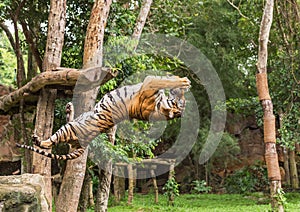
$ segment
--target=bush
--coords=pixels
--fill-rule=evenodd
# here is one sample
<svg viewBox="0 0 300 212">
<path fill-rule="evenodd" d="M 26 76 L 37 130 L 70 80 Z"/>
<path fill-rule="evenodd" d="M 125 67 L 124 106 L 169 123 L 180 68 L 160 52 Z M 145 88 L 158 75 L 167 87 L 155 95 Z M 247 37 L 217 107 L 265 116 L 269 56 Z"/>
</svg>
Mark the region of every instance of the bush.
<svg viewBox="0 0 300 212">
<path fill-rule="evenodd" d="M 207 185 L 206 181 L 204 180 L 197 180 L 193 181 L 193 193 L 207 193 L 211 191 L 212 187 L 208 186 Z"/>
<path fill-rule="evenodd" d="M 225 187 L 228 193 L 237 193 L 242 194 L 250 192 L 261 191 L 265 191 L 268 186 L 269 180 L 268 182 L 267 171 L 263 166 L 258 164 L 258 165 L 249 166 L 237 171 L 232 175 L 228 176 L 225 180 Z"/>
</svg>

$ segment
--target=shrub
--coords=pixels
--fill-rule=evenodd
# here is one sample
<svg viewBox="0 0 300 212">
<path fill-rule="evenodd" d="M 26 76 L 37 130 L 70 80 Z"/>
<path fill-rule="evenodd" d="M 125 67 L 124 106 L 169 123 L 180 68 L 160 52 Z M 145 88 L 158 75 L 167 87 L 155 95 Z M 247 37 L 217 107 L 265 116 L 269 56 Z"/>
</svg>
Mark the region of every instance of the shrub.
<svg viewBox="0 0 300 212">
<path fill-rule="evenodd" d="M 258 164 L 258 165 L 249 166 L 237 171 L 232 175 L 228 176 L 225 180 L 225 187 L 228 193 L 237 193 L 241 194 L 250 192 L 259 191 L 264 191 L 268 187 L 268 183 L 267 170 L 263 166 Z"/>
<path fill-rule="evenodd" d="M 165 195 L 168 197 L 168 204 L 170 205 L 174 205 L 174 200 L 175 196 L 179 196 L 179 185 L 176 181 L 175 177 L 173 175 L 172 178 L 169 179 L 166 183 L 163 188 L 164 194 Z"/>
<path fill-rule="evenodd" d="M 209 193 L 211 191 L 212 187 L 208 186 L 207 185 L 206 181 L 204 180 L 197 180 L 193 181 L 193 191 L 191 192 L 196 193 Z"/>
</svg>

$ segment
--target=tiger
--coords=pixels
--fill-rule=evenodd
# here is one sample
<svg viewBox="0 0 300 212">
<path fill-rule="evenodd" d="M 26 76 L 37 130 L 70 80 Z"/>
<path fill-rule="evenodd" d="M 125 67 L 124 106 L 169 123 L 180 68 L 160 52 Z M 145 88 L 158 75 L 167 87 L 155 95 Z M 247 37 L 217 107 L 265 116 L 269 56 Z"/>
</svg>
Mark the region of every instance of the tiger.
<svg viewBox="0 0 300 212">
<path fill-rule="evenodd" d="M 43 149 L 38 149 L 31 146 L 17 144 L 17 147 L 28 149 L 46 157 L 59 160 L 69 160 L 77 158 L 81 156 L 90 142 L 101 133 L 105 133 L 122 121 L 136 119 L 146 121 L 160 121 L 169 120 L 182 117 L 185 108 L 186 102 L 184 94 L 191 86 L 191 82 L 187 77 L 169 76 L 147 76 L 142 83 L 124 86 L 106 93 L 95 106 L 94 110 L 82 114 L 62 127 L 48 139 L 41 141 L 35 134 L 33 137 L 33 143 Z M 58 155 L 46 152 L 42 150 L 50 148 L 59 143 L 68 143 L 74 151 L 64 155 Z M 166 89 L 170 89 L 168 95 L 165 94 Z"/>
</svg>

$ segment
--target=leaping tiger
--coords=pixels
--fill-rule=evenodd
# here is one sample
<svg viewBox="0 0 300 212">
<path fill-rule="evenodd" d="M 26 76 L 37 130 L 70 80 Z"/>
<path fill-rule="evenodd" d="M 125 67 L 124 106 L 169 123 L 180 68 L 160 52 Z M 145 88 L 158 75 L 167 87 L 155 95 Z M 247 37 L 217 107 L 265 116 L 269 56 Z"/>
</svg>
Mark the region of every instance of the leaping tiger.
<svg viewBox="0 0 300 212">
<path fill-rule="evenodd" d="M 134 119 L 150 121 L 168 120 L 181 117 L 185 108 L 185 103 L 184 92 L 190 87 L 190 83 L 189 79 L 185 77 L 181 78 L 177 76 L 164 77 L 154 76 L 147 76 L 143 82 L 135 85 L 125 86 L 112 91 L 104 95 L 102 99 L 95 105 L 94 110 L 80 115 L 79 117 L 63 126 L 47 140 L 40 141 L 38 137 L 34 135 L 34 141 L 37 146 L 46 149 L 51 148 L 52 144 L 57 144 L 61 142 L 66 142 L 75 150 L 69 154 L 63 155 L 57 155 L 26 145 L 17 144 L 17 147 L 29 149 L 37 153 L 53 159 L 65 160 L 74 159 L 82 155 L 89 142 L 101 133 L 105 132 L 120 122 L 127 119 Z M 165 96 L 164 89 L 170 89 L 169 95 Z"/>
</svg>

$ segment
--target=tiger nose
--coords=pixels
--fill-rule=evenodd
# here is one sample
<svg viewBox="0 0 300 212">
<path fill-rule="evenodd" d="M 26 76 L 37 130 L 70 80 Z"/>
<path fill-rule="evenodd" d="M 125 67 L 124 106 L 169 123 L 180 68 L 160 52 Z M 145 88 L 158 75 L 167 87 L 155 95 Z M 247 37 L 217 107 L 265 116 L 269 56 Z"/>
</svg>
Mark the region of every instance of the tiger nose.
<svg viewBox="0 0 300 212">
<path fill-rule="evenodd" d="M 174 117 L 178 118 L 183 117 L 183 111 L 176 111 L 178 112 L 174 112 Z"/>
</svg>

